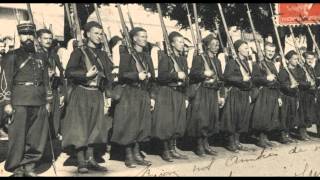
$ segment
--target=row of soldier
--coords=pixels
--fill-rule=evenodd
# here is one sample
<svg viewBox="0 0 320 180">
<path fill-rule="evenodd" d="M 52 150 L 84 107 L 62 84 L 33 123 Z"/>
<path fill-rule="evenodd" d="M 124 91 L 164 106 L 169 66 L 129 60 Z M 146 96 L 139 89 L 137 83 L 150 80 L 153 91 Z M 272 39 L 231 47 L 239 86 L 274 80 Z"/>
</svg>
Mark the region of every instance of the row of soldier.
<svg viewBox="0 0 320 180">
<path fill-rule="evenodd" d="M 57 54 L 51 50 L 52 32 L 46 29 L 36 31 L 35 25 L 31 23 L 21 24 L 17 26 L 22 47 L 5 54 L 1 62 L 1 88 L 4 99 L 4 111 L 11 116 L 8 123 L 9 146 L 5 169 L 17 176 L 35 176 L 34 170 L 36 162 L 40 160 L 49 136 L 62 134 L 62 150 L 70 150 L 77 158 L 79 173 L 87 173 L 91 170 L 104 171 L 109 169 L 98 164 L 94 155 L 100 145 L 112 142 L 123 147 L 126 167 L 133 168 L 137 165 L 149 166 L 153 164 L 141 155 L 141 143 L 147 142 L 154 138 L 161 141 L 161 156 L 164 161 L 172 162 L 176 159 L 188 159 L 186 155 L 179 153 L 176 149 L 176 142 L 181 138 L 192 138 L 196 140 L 195 152 L 199 157 L 218 154 L 209 144 L 208 138 L 223 133 L 225 137 L 225 148 L 232 152 L 247 151 L 249 148 L 240 143 L 240 135 L 253 134 L 258 138 L 256 145 L 263 148 L 275 146 L 268 139 L 269 135 L 276 135 L 279 142 L 285 144 L 295 141 L 289 135 L 296 131 L 300 140 L 311 140 L 305 129 L 319 123 L 318 104 L 317 100 L 320 71 L 316 53 L 308 51 L 302 54 L 306 62 L 303 66 L 310 72 L 315 83 L 309 82 L 304 70 L 298 63 L 299 55 L 296 51 L 289 51 L 285 56 L 290 74 L 284 69 L 274 44 L 268 42 L 264 44 L 265 66 L 252 60 L 247 42 L 239 39 L 233 44 L 240 61 L 234 60 L 230 55 L 221 52 L 220 43 L 217 37 L 211 34 L 203 39 L 204 55 L 193 55 L 192 67 L 188 70 L 187 58 L 184 52 L 185 46 L 184 38 L 179 32 L 170 32 L 168 39 L 174 55 L 170 55 L 157 47 L 156 56 L 151 56 L 151 51 L 146 51 L 147 42 L 147 30 L 140 27 L 133 28 L 129 33 L 133 48 L 130 53 L 119 37 L 110 39 L 114 57 L 117 53 L 120 59 L 119 70 L 115 74 L 113 62 L 102 48 L 103 28 L 98 22 L 90 21 L 84 27 L 85 45 L 80 48 L 75 48 L 71 54 L 66 69 L 64 70 Z M 62 104 L 59 95 L 65 96 L 65 112 L 60 111 Z M 226 64 L 222 65 L 224 61 L 217 58 L 220 52 Z M 291 74 L 298 83 L 291 83 Z M 106 118 L 112 118 L 112 125 Z M 54 74 L 57 67 L 60 73 Z"/>
</svg>

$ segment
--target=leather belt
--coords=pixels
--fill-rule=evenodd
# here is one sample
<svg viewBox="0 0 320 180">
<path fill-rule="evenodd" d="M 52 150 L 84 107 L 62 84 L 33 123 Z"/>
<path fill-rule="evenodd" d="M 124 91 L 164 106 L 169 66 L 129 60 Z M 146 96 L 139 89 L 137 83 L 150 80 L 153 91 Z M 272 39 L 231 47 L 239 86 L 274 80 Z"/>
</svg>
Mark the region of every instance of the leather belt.
<svg viewBox="0 0 320 180">
<path fill-rule="evenodd" d="M 92 86 L 84 85 L 80 85 L 78 86 L 87 90 L 98 90 L 99 89 L 98 86 Z"/>
<path fill-rule="evenodd" d="M 39 86 L 43 85 L 43 82 L 16 82 L 13 84 L 17 85 L 30 86 Z"/>
</svg>

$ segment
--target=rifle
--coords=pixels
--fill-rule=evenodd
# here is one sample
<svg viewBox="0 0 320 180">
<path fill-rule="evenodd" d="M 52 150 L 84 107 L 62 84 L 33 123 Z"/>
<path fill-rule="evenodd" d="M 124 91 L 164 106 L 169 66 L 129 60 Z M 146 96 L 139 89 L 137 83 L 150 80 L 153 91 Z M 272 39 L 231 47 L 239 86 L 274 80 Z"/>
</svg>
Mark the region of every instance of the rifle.
<svg viewBox="0 0 320 180">
<path fill-rule="evenodd" d="M 187 14 L 189 26 L 190 28 L 192 40 L 194 47 L 196 47 L 196 41 L 193 28 L 192 26 L 192 22 L 190 12 L 188 7 L 188 3 L 186 3 Z"/>
<path fill-rule="evenodd" d="M 315 80 L 309 72 L 304 65 L 305 62 L 303 60 L 302 55 L 297 45 L 294 35 L 293 30 L 291 26 L 289 26 L 289 29 L 293 40 L 294 46 L 297 52 L 299 57 L 299 61 L 298 61 L 300 66 L 304 71 L 306 75 L 307 81 L 311 83 L 311 87 L 314 88 L 315 88 L 316 85 Z"/>
<path fill-rule="evenodd" d="M 225 47 L 225 45 L 224 47 L 221 34 L 219 27 L 218 19 L 216 18 L 214 18 L 214 20 L 215 28 L 216 28 L 219 41 L 220 41 L 221 47 L 224 51 Z"/>
<path fill-rule="evenodd" d="M 127 4 L 127 13 L 129 21 L 129 22 L 132 30 L 134 27 L 134 26 L 132 18 L 130 14 L 129 8 Z"/>
<path fill-rule="evenodd" d="M 265 59 L 264 55 L 259 42 L 258 41 L 256 36 L 256 32 L 253 22 L 251 15 L 251 11 L 249 7 L 248 3 L 246 3 L 247 12 L 250 24 L 252 30 L 253 36 L 257 50 L 258 56 L 258 60 L 261 65 L 265 67 L 267 75 L 271 75 L 272 73 L 265 61 L 264 59 Z"/>
<path fill-rule="evenodd" d="M 164 41 L 166 49 L 166 52 L 169 57 L 172 61 L 174 66 L 174 70 L 178 73 L 179 72 L 183 72 L 182 70 L 176 61 L 177 60 L 173 57 L 175 56 L 172 48 L 171 47 L 168 35 L 164 22 L 163 18 L 162 13 L 161 7 L 159 3 L 156 3 L 158 12 L 159 13 L 159 17 L 162 30 Z M 178 85 L 182 85 L 183 84 L 185 80 L 180 80 L 182 81 L 178 81 Z"/>
<path fill-rule="evenodd" d="M 306 25 L 309 33 L 313 42 L 313 43 L 315 47 L 316 52 L 318 56 L 318 59 L 320 59 L 320 51 L 317 43 L 313 34 L 309 25 Z"/>
<path fill-rule="evenodd" d="M 230 35 L 228 29 L 225 19 L 221 4 L 219 3 L 217 3 L 220 14 L 222 21 L 227 37 L 227 42 L 230 48 L 232 57 L 236 61 L 240 68 L 241 74 L 244 76 L 250 77 L 250 70 L 247 71 L 244 67 L 242 63 L 241 63 L 239 58 L 237 54 L 234 46 Z"/>
<path fill-rule="evenodd" d="M 112 60 L 112 56 L 108 42 L 108 41 L 105 31 L 104 33 L 104 29 L 102 29 L 103 31 L 103 36 L 102 36 L 105 52 L 106 50 L 107 56 L 108 56 L 110 60 Z M 103 27 L 103 26 L 100 14 L 98 7 L 96 3 L 94 3 L 94 6 L 97 18 L 99 24 Z"/>
<path fill-rule="evenodd" d="M 284 68 L 287 72 L 289 76 L 289 78 L 291 85 L 295 87 L 299 84 L 297 80 L 294 77 L 289 69 L 288 69 L 286 61 L 282 47 L 279 34 L 278 31 L 275 21 L 275 15 L 274 17 L 272 6 L 270 2 L 270 7 L 272 18 L 273 25 L 277 40 L 280 52 L 282 63 L 282 64 Z"/>
<path fill-rule="evenodd" d="M 121 29 L 123 37 L 124 43 L 127 49 L 129 54 L 132 56 L 136 63 L 135 62 L 137 70 L 139 73 L 143 72 L 147 74 L 148 70 L 147 71 L 147 67 L 143 67 L 143 63 L 139 60 L 138 59 L 139 56 L 137 55 L 133 47 L 132 41 L 130 36 L 126 25 L 124 19 L 123 14 L 121 9 L 120 4 L 117 4 L 117 7 L 121 23 Z"/>
<path fill-rule="evenodd" d="M 219 79 L 217 74 L 217 70 L 214 63 L 209 59 L 213 67 L 214 71 L 210 69 L 209 65 L 205 57 L 204 56 L 204 52 L 202 43 L 202 39 L 199 27 L 198 20 L 197 8 L 195 3 L 193 3 L 193 8 L 195 20 L 195 24 L 197 40 L 198 53 L 201 57 L 204 63 L 205 72 L 206 71 L 210 71 L 212 72 L 212 76 L 206 80 L 210 83 L 213 83 L 214 81 Z"/>
</svg>

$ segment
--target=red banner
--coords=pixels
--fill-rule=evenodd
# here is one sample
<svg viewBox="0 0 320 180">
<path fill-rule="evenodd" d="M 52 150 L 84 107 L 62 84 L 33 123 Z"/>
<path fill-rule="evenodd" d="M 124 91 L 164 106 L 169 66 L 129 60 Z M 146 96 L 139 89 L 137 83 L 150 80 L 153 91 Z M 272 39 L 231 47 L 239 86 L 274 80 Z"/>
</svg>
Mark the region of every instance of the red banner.
<svg viewBox="0 0 320 180">
<path fill-rule="evenodd" d="M 276 12 L 278 15 L 277 19 L 277 23 L 281 26 L 291 25 L 312 24 L 320 24 L 320 3 L 278 3 L 276 6 Z"/>
</svg>

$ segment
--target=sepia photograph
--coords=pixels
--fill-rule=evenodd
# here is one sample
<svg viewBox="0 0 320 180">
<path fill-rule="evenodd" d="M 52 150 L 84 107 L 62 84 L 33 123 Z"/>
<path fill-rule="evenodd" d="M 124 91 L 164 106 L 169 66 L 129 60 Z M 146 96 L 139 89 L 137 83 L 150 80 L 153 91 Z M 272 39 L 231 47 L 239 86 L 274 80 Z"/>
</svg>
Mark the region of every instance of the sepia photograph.
<svg viewBox="0 0 320 180">
<path fill-rule="evenodd" d="M 0 3 L 0 177 L 205 177 L 276 177 L 320 177 L 320 3 L 226 3 L 168 3 L 153 2 L 117 3 L 34 3 Z"/>
</svg>

